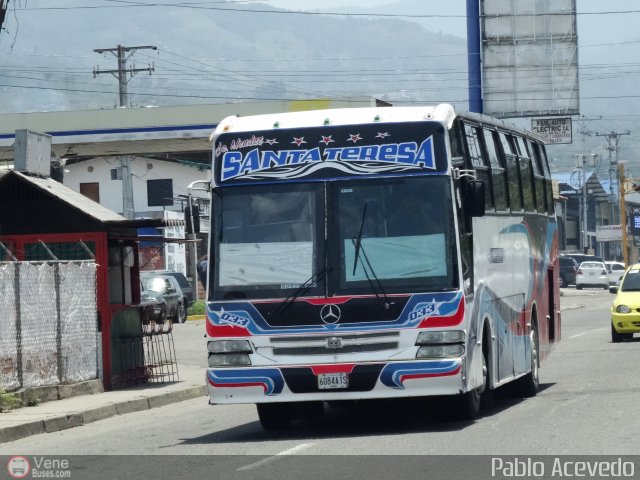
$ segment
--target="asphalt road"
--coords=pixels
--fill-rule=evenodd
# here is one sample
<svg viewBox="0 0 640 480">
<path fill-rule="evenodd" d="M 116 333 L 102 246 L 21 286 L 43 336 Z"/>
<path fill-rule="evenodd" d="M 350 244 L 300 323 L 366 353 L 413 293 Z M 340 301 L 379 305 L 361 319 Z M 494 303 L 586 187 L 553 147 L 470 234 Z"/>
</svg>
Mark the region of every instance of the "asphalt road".
<svg viewBox="0 0 640 480">
<path fill-rule="evenodd" d="M 636 441 L 640 427 L 637 405 L 640 392 L 640 377 L 637 373 L 640 339 L 618 344 L 610 342 L 609 309 L 613 296 L 603 290 L 593 290 L 587 295 L 562 297 L 562 341 L 541 368 L 541 391 L 535 398 L 517 399 L 506 390 L 499 392 L 492 408 L 476 422 L 461 422 L 442 414 L 447 402 L 422 400 L 408 401 L 375 402 L 362 408 L 329 408 L 324 419 L 300 421 L 287 433 L 266 433 L 260 427 L 254 405 L 208 406 L 205 397 L 151 410 L 111 418 L 77 428 L 35 436 L 0 445 L 0 455 L 208 455 L 230 455 L 228 460 L 217 460 L 219 468 L 240 472 L 265 471 L 291 461 L 294 455 L 308 460 L 318 455 L 347 455 L 363 460 L 359 474 L 372 469 L 372 473 L 382 472 L 375 466 L 379 455 L 585 455 L 634 455 L 638 453 Z M 177 326 L 178 350 L 192 351 L 192 362 L 204 362 L 202 330 L 194 324 Z M 354 466 L 342 465 L 339 472 L 346 472 Z M 434 479 L 440 470 L 432 468 Z"/>
</svg>

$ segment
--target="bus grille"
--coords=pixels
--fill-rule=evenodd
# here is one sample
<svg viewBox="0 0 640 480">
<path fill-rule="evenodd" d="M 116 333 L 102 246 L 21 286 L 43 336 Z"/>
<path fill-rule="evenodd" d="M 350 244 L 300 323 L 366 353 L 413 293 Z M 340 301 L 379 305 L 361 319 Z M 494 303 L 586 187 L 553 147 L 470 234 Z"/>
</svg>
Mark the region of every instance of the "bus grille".
<svg viewBox="0 0 640 480">
<path fill-rule="evenodd" d="M 333 335 L 312 336 L 280 337 L 271 337 L 271 347 L 274 355 L 284 356 L 322 355 L 360 353 L 399 349 L 399 332 L 387 332 L 377 333 Z"/>
</svg>

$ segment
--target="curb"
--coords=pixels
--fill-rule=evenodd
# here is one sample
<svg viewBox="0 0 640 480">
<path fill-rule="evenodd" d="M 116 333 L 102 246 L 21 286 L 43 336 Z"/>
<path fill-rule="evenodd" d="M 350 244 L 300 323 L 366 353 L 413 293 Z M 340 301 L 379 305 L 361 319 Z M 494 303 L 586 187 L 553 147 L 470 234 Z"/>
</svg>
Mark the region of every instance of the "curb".
<svg viewBox="0 0 640 480">
<path fill-rule="evenodd" d="M 8 427 L 0 428 L 0 444 L 13 441 L 33 435 L 58 431 L 91 423 L 115 416 L 159 407 L 207 395 L 207 385 L 201 385 L 150 397 L 113 403 L 108 405 L 70 414 L 61 415 L 43 420 L 25 423 Z"/>
<path fill-rule="evenodd" d="M 33 400 L 38 404 L 70 398 L 81 395 L 96 394 L 103 393 L 104 391 L 101 381 L 96 379 L 71 384 L 65 384 L 49 386 L 23 388 L 15 392 L 8 392 L 13 394 L 20 400 L 21 408 L 28 408 Z"/>
</svg>

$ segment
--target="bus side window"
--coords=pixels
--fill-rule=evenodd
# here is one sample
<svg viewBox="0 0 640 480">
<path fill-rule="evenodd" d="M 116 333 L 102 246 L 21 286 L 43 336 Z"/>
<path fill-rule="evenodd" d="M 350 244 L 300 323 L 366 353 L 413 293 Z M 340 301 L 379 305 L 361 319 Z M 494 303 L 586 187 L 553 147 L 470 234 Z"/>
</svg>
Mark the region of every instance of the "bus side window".
<svg viewBox="0 0 640 480">
<path fill-rule="evenodd" d="M 508 181 L 510 206 L 512 212 L 518 212 L 522 211 L 523 207 L 521 194 L 520 177 L 517 154 L 512 137 L 503 132 L 499 132 L 499 135 L 503 149 Z"/>
<path fill-rule="evenodd" d="M 497 138 L 497 132 L 486 129 L 483 130 L 486 150 L 491 170 L 491 179 L 494 203 L 497 211 L 506 211 L 508 208 L 508 204 L 507 181 L 504 166 L 501 164 L 496 144 Z"/>
<path fill-rule="evenodd" d="M 451 152 L 452 166 L 459 168 L 464 168 L 464 161 L 462 143 L 462 131 L 461 126 L 462 124 L 460 120 L 457 120 L 449 131 L 449 137 Z"/>
<path fill-rule="evenodd" d="M 529 154 L 525 146 L 523 138 L 519 136 L 514 136 L 515 144 L 517 148 L 519 156 L 519 164 L 521 181 L 524 204 L 525 211 L 530 212 L 535 212 L 536 210 L 534 193 L 532 169 Z"/>
<path fill-rule="evenodd" d="M 534 176 L 534 183 L 537 206 L 537 211 L 540 213 L 547 213 L 547 208 L 544 183 L 544 175 L 538 148 L 538 145 L 534 142 L 528 139 L 527 143 L 531 157 Z"/>
<path fill-rule="evenodd" d="M 543 144 L 539 144 L 539 148 L 540 158 L 542 164 L 545 181 L 545 195 L 547 203 L 547 212 L 550 216 L 554 214 L 553 190 L 550 171 L 546 154 L 545 148 Z"/>
<path fill-rule="evenodd" d="M 493 204 L 491 190 L 491 184 L 490 171 L 484 157 L 480 138 L 482 130 L 480 126 L 475 126 L 464 124 L 466 143 L 470 167 L 474 169 L 476 173 L 476 178 L 484 183 L 485 187 L 485 208 L 489 210 L 493 209 Z"/>
</svg>

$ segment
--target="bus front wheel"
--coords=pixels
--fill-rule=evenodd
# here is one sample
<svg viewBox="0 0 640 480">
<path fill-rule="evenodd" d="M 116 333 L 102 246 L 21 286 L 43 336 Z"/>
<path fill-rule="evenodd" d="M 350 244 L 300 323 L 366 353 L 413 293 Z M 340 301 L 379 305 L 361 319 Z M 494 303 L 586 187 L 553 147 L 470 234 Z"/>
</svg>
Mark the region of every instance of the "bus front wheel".
<svg viewBox="0 0 640 480">
<path fill-rule="evenodd" d="M 483 350 L 482 359 L 483 383 L 479 387 L 460 395 L 459 399 L 460 415 L 463 420 L 473 420 L 477 418 L 480 413 L 481 408 L 484 402 L 485 397 L 491 394 L 493 392 L 489 392 L 487 352 Z"/>
<path fill-rule="evenodd" d="M 287 403 L 269 403 L 267 404 L 257 404 L 257 411 L 260 422 L 264 430 L 271 431 L 285 430 L 290 427 L 292 419 L 292 405 Z"/>
</svg>

